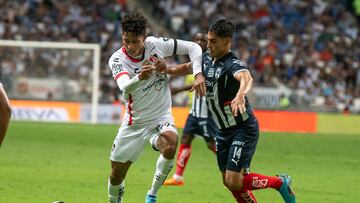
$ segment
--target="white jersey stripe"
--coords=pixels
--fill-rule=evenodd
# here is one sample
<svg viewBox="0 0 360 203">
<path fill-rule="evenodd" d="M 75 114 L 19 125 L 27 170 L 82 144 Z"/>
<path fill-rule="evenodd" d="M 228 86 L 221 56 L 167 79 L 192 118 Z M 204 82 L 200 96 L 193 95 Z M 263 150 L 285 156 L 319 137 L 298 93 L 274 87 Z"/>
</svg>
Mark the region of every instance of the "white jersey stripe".
<svg viewBox="0 0 360 203">
<path fill-rule="evenodd" d="M 230 126 L 234 126 L 237 125 L 236 120 L 235 122 L 235 117 L 233 115 L 231 110 L 230 105 L 226 105 L 224 108 L 226 114 L 228 119 L 229 123 Z"/>
<path fill-rule="evenodd" d="M 219 130 L 220 129 L 222 128 L 219 121 L 217 116 L 216 115 L 215 110 L 214 112 L 213 108 L 211 104 L 207 105 L 209 106 L 209 109 L 211 113 L 213 116 L 212 117 L 214 120 Z"/>
<path fill-rule="evenodd" d="M 229 127 L 229 124 L 226 119 L 225 116 L 220 108 L 219 101 L 220 100 L 216 99 L 214 101 L 215 108 L 220 116 L 223 123 L 224 123 L 226 129 L 227 128 Z M 217 82 L 214 86 L 214 91 L 215 95 L 218 95 L 218 84 Z"/>
</svg>

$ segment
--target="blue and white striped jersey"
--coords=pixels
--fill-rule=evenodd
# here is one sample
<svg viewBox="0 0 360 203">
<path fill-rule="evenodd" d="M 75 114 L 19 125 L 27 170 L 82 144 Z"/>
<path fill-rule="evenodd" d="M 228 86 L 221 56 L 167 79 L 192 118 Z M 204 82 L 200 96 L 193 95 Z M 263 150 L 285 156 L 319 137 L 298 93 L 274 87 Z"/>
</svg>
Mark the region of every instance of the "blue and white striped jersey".
<svg viewBox="0 0 360 203">
<path fill-rule="evenodd" d="M 190 111 L 190 115 L 191 113 L 194 117 L 201 118 L 208 118 L 208 110 L 206 102 L 206 97 L 204 96 L 200 97 L 196 97 L 196 95 L 194 94 L 192 99 L 192 105 Z"/>
<path fill-rule="evenodd" d="M 234 54 L 230 52 L 213 62 L 210 53 L 206 52 L 203 54 L 202 65 L 202 70 L 204 75 L 206 79 L 206 86 L 207 90 L 206 95 L 207 103 L 212 117 L 220 130 L 224 130 L 235 126 L 240 125 L 250 116 L 253 116 L 252 109 L 248 101 L 247 97 L 245 97 L 246 102 L 246 106 L 247 112 L 242 115 L 236 117 L 232 114 L 231 107 L 231 102 L 235 97 L 238 91 L 240 86 L 240 82 L 234 77 L 239 71 L 248 71 L 248 70 L 244 62 L 240 61 Z"/>
</svg>

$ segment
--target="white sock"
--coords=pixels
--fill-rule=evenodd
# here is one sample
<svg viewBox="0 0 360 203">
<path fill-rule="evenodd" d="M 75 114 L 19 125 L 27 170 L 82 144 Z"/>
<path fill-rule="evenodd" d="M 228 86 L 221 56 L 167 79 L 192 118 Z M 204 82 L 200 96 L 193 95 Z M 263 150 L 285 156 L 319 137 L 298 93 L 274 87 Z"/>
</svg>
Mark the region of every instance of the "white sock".
<svg viewBox="0 0 360 203">
<path fill-rule="evenodd" d="M 173 175 L 173 179 L 177 180 L 175 181 L 179 181 L 183 180 L 183 176 L 180 176 L 175 173 Z"/>
<path fill-rule="evenodd" d="M 159 189 L 162 185 L 172 168 L 173 166 L 173 159 L 166 159 L 161 153 L 158 159 L 156 166 L 156 171 L 153 180 L 152 186 L 148 193 L 149 194 L 155 196 L 156 196 Z"/>
<path fill-rule="evenodd" d="M 115 186 L 110 183 L 110 178 L 108 181 L 108 193 L 109 203 L 122 203 L 122 199 L 125 189 L 125 185 L 124 181 L 120 184 Z"/>
</svg>

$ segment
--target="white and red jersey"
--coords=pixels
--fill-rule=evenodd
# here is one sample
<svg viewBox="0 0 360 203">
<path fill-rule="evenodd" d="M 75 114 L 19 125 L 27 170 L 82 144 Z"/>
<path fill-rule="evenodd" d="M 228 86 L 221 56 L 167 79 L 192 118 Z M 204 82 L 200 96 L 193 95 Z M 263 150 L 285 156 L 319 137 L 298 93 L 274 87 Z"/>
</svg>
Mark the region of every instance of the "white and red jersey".
<svg viewBox="0 0 360 203">
<path fill-rule="evenodd" d="M 171 115 L 171 94 L 166 74 L 155 72 L 146 80 L 139 80 L 137 75 L 142 69 L 143 64 L 148 62 L 153 63 L 155 62 L 156 58 L 164 58 L 176 54 L 189 54 L 191 60 L 193 64 L 193 70 L 194 76 L 201 71 L 201 48 L 195 43 L 186 41 L 163 38 L 147 37 L 144 43 L 144 51 L 141 59 L 136 59 L 127 54 L 126 49 L 123 47 L 116 51 L 109 59 L 109 64 L 114 78 L 117 82 L 122 93 L 125 99 L 126 111 L 123 120 L 123 125 L 143 125 L 159 117 Z"/>
</svg>

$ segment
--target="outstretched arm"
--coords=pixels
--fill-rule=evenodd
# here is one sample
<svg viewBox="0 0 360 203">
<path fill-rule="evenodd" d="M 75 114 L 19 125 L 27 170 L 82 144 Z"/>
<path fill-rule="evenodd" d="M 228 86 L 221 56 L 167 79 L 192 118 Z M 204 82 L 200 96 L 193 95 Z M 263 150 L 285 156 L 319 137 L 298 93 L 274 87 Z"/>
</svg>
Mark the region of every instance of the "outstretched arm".
<svg viewBox="0 0 360 203">
<path fill-rule="evenodd" d="M 240 86 L 238 91 L 235 97 L 232 101 L 231 103 L 232 113 L 235 115 L 233 116 L 238 116 L 238 112 L 239 110 L 241 114 L 245 112 L 246 112 L 245 103 L 245 96 L 247 95 L 251 88 L 253 83 L 253 80 L 248 70 L 241 70 L 243 71 L 239 71 L 233 76 L 240 82 Z"/>
<path fill-rule="evenodd" d="M 165 73 L 169 74 L 182 76 L 187 75 L 192 73 L 192 68 L 191 63 L 186 63 L 182 64 L 179 64 L 174 66 L 168 67 L 165 69 Z"/>
<path fill-rule="evenodd" d="M 187 53 L 189 55 L 191 62 L 193 75 L 195 76 L 195 80 L 193 85 L 193 89 L 196 90 L 195 92 L 197 96 L 205 96 L 206 91 L 205 78 L 202 73 L 202 67 L 201 69 L 202 61 L 202 50 L 200 46 L 194 42 L 185 41 L 181 40 L 177 40 L 178 44 L 176 53 L 179 54 L 183 54 Z"/>
<path fill-rule="evenodd" d="M 192 85 L 185 85 L 181 87 L 170 87 L 171 93 L 173 95 L 175 95 L 183 91 L 189 91 L 192 87 Z"/>
<path fill-rule="evenodd" d="M 205 78 L 202 73 L 202 49 L 198 44 L 194 42 L 176 39 L 159 38 L 151 37 L 147 37 L 147 40 L 155 42 L 160 49 L 164 51 L 164 57 L 170 56 L 176 54 L 185 54 L 189 55 L 191 62 L 192 68 L 192 72 L 195 77 L 194 85 L 193 86 L 196 91 L 196 94 L 200 96 L 204 96 L 206 91 Z"/>
</svg>

